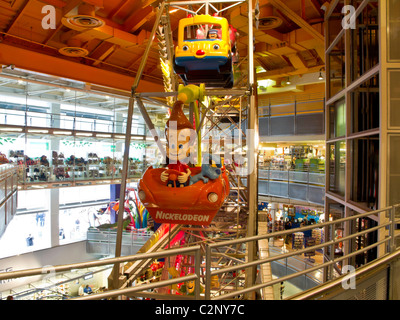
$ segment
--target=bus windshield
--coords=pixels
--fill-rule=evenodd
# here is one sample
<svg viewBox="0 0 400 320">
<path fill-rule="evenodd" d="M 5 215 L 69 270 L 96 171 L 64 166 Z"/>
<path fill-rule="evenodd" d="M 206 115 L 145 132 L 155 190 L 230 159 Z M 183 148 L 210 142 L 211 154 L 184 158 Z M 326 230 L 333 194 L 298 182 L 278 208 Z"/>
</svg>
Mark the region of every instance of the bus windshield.
<svg viewBox="0 0 400 320">
<path fill-rule="evenodd" d="M 202 25 L 194 25 L 186 26 L 184 30 L 184 41 L 197 40 L 216 40 L 221 39 L 222 31 L 222 29 L 220 25 L 215 25 L 206 24 Z"/>
</svg>

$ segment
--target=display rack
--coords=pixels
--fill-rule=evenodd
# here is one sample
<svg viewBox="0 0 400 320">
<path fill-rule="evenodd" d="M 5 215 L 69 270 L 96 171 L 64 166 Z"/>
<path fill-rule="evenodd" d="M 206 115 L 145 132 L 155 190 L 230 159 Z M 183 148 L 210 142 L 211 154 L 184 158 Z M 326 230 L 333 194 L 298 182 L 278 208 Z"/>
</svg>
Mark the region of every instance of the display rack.
<svg viewBox="0 0 400 320">
<path fill-rule="evenodd" d="M 316 239 L 312 237 L 306 237 L 304 240 L 304 244 L 305 248 L 312 247 L 316 245 Z M 317 255 L 316 254 L 316 250 L 314 249 L 315 250 L 311 250 L 304 253 L 304 256 L 307 257 L 307 260 L 313 263 L 316 261 L 310 257 Z"/>
<path fill-rule="evenodd" d="M 304 242 L 304 233 L 302 232 L 295 232 L 297 233 L 293 233 L 292 238 L 292 248 L 296 250 L 299 250 L 303 248 Z"/>
<path fill-rule="evenodd" d="M 324 230 L 321 228 L 317 228 L 312 230 L 312 236 L 315 240 L 315 244 L 318 245 L 322 243 L 323 243 L 323 238 L 324 240 L 323 234 L 324 236 Z"/>
</svg>

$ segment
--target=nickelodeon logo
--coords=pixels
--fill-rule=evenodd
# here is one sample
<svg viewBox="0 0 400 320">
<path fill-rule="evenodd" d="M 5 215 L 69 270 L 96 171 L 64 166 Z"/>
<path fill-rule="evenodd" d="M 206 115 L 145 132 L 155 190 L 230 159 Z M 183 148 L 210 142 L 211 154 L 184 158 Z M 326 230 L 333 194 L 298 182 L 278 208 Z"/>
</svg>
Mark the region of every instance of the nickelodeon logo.
<svg viewBox="0 0 400 320">
<path fill-rule="evenodd" d="M 155 219 L 166 220 L 182 221 L 186 221 L 191 222 L 189 221 L 198 222 L 209 222 L 210 218 L 210 216 L 204 215 L 185 213 L 184 214 L 178 213 L 170 213 L 161 211 L 157 211 Z"/>
</svg>

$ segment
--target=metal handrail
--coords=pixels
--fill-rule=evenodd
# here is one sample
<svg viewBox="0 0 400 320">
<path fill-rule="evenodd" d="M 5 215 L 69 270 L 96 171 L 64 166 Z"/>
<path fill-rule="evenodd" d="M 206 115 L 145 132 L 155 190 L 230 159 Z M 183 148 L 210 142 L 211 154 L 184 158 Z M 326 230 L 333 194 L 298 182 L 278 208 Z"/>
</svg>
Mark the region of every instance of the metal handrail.
<svg viewBox="0 0 400 320">
<path fill-rule="evenodd" d="M 201 248 L 199 245 L 189 247 L 174 249 L 162 250 L 150 253 L 145 253 L 106 259 L 97 261 L 93 261 L 41 268 L 37 268 L 13 271 L 0 273 L 0 281 L 2 280 L 32 276 L 42 275 L 59 272 L 70 271 L 73 269 L 78 269 L 122 263 L 148 259 L 153 259 L 164 258 L 168 256 L 174 256 L 182 253 L 183 255 L 191 253 L 195 255 L 195 274 L 173 279 L 159 281 L 151 284 L 143 285 L 121 289 L 116 289 L 101 293 L 92 294 L 87 296 L 76 298 L 76 300 L 93 300 L 114 297 L 156 288 L 170 285 L 180 283 L 184 281 L 195 281 L 195 292 L 194 299 L 200 299 L 200 280 L 201 276 L 200 271 L 201 256 L 200 252 Z"/>
<path fill-rule="evenodd" d="M 235 271 L 253 267 L 307 252 L 312 251 L 326 247 L 332 247 L 337 243 L 347 241 L 364 234 L 379 230 L 383 228 L 390 227 L 390 235 L 384 239 L 369 246 L 345 255 L 340 258 L 329 261 L 308 269 L 271 281 L 220 296 L 216 297 L 215 300 L 228 299 L 243 294 L 252 292 L 275 284 L 284 281 L 300 276 L 325 267 L 333 267 L 333 265 L 341 261 L 352 257 L 358 254 L 379 246 L 389 242 L 389 250 L 394 251 L 394 240 L 395 236 L 393 227 L 395 223 L 395 208 L 398 206 L 393 206 L 378 210 L 339 219 L 334 221 L 330 221 L 314 225 L 289 230 L 276 232 L 265 235 L 254 236 L 250 237 L 211 244 L 206 246 L 206 275 L 205 298 L 211 300 L 211 278 L 216 275 L 227 272 Z M 217 270 L 211 270 L 211 260 L 212 250 L 217 248 L 263 240 L 267 240 L 271 238 L 309 230 L 316 228 L 331 227 L 334 235 L 334 226 L 338 224 L 353 220 L 359 218 L 366 217 L 385 212 L 389 212 L 391 216 L 389 221 L 378 226 L 349 235 L 335 240 L 331 240 L 324 243 L 281 255 L 245 263 L 235 266 L 228 267 Z"/>
<path fill-rule="evenodd" d="M 52 128 L 72 130 L 78 128 L 62 128 L 53 125 L 54 119 L 57 119 L 57 121 L 65 121 L 73 126 L 77 123 L 84 123 L 92 125 L 91 131 L 97 132 L 118 133 L 115 129 L 116 129 L 117 125 L 124 126 L 126 125 L 126 121 L 121 121 L 114 119 L 103 119 L 80 117 L 78 116 L 62 115 L 58 113 L 53 113 L 49 112 L 43 113 L 34 111 L 26 110 L 19 113 L 10 111 L 1 111 L 6 109 L 0 109 L 0 117 L 5 117 L 9 116 L 20 117 L 23 119 L 23 124 L 20 124 L 20 127 L 30 127 L 27 122 L 28 118 L 32 120 L 43 120 L 50 121 L 49 124 L 44 126 L 43 128 Z M 136 129 L 138 135 L 144 135 L 146 132 L 146 128 L 144 124 L 136 122 L 132 124 L 132 129 Z M 100 124 L 107 126 L 112 129 L 105 131 L 95 130 L 94 126 L 95 126 L 96 121 Z M 9 125 L 13 125 L 15 124 L 2 123 L 0 124 L 5 126 Z"/>
<path fill-rule="evenodd" d="M 312 299 L 317 296 L 321 295 L 331 289 L 337 286 L 342 284 L 343 280 L 347 275 L 342 276 L 337 278 L 327 283 L 321 285 L 317 287 L 298 294 L 291 298 L 291 300 L 308 300 Z M 389 263 L 395 259 L 399 258 L 400 254 L 400 250 L 397 250 L 394 252 L 386 255 L 381 258 L 369 263 L 368 264 L 357 269 L 357 277 L 362 276 L 362 275 L 375 269 L 378 267 Z"/>
<path fill-rule="evenodd" d="M 332 260 L 317 266 L 289 275 L 264 283 L 256 285 L 221 296 L 216 297 L 214 300 L 222 300 L 231 298 L 239 295 L 256 291 L 281 282 L 290 280 L 299 276 L 304 275 L 313 271 L 315 271 L 324 267 L 331 266 L 336 263 L 365 251 L 371 249 L 388 241 L 390 239 L 385 239 L 365 248 L 355 251 L 347 256 Z M 247 268 L 247 265 L 241 265 L 239 269 Z M 213 275 L 212 271 L 209 275 Z M 272 259 L 275 260 L 280 260 L 278 259 Z M 331 245 L 331 242 L 328 243 Z M 206 298 L 207 300 L 207 293 Z M 267 262 L 273 262 L 272 261 Z"/>
<path fill-rule="evenodd" d="M 179 254 L 186 254 L 195 252 L 200 250 L 200 246 L 189 247 L 176 249 L 161 250 L 156 252 L 131 255 L 114 258 L 77 263 L 65 265 L 56 266 L 52 266 L 48 271 L 57 272 L 62 272 L 69 271 L 72 269 L 79 269 L 100 266 L 108 265 L 118 263 L 128 262 L 146 259 L 154 259 L 162 257 L 171 256 Z M 0 273 L 0 281 L 13 278 L 18 278 L 30 276 L 41 275 L 45 273 L 43 268 L 32 268 L 34 269 L 29 269 L 6 272 Z"/>
<path fill-rule="evenodd" d="M 178 278 L 174 278 L 151 283 L 149 284 L 145 284 L 127 288 L 121 289 L 117 289 L 95 294 L 69 299 L 70 300 L 91 300 L 104 299 L 123 295 L 124 296 L 129 296 L 129 294 L 135 293 L 148 290 L 180 283 L 188 281 L 196 281 L 200 280 L 199 275 L 193 274 L 194 275 L 189 275 Z M 193 297 L 185 297 L 188 299 L 197 299 L 194 295 Z M 199 291 L 196 284 L 195 290 Z"/>
<path fill-rule="evenodd" d="M 332 257 L 331 260 L 307 269 L 267 282 L 255 285 L 233 292 L 215 297 L 216 300 L 227 299 L 243 294 L 253 292 L 275 284 L 284 281 L 324 268 L 332 267 L 339 262 L 353 257 L 361 253 L 388 243 L 388 253 L 381 255 L 378 259 L 385 257 L 396 249 L 394 243 L 395 238 L 394 229 L 394 224 L 399 222 L 395 219 L 395 211 L 400 205 L 395 206 L 387 207 L 382 209 L 322 223 L 289 230 L 281 231 L 263 235 L 224 241 L 218 243 L 206 244 L 205 269 L 205 299 L 211 299 L 211 280 L 213 276 L 232 271 L 240 270 L 275 261 L 326 247 L 333 248 L 335 244 L 353 239 L 362 235 L 381 229 L 389 229 L 389 235 L 383 239 L 363 248 L 344 255 L 336 259 Z M 280 255 L 259 260 L 241 263 L 240 265 L 223 268 L 216 270 L 212 270 L 211 265 L 211 260 L 212 250 L 237 244 L 243 244 L 298 232 L 310 230 L 316 227 L 320 228 L 331 227 L 331 234 L 334 234 L 334 229 L 335 225 L 356 219 L 379 214 L 381 213 L 389 213 L 388 221 L 383 223 L 378 226 L 349 235 L 335 240 L 333 239 L 324 243 Z M 75 269 L 114 264 L 147 259 L 153 259 L 180 254 L 194 253 L 195 257 L 195 271 L 194 275 L 167 280 L 163 280 L 147 285 L 141 285 L 128 288 L 111 290 L 106 292 L 77 298 L 87 300 L 107 298 L 123 295 L 127 295 L 140 292 L 144 290 L 160 287 L 192 280 L 196 281 L 195 299 L 200 300 L 200 278 L 204 276 L 200 274 L 201 252 L 201 246 L 197 245 L 189 247 L 157 251 L 152 253 L 146 253 L 107 259 L 53 267 L 47 271 L 60 272 Z M 31 269 L 0 273 L 0 280 L 46 274 L 46 270 L 42 268 Z"/>
</svg>

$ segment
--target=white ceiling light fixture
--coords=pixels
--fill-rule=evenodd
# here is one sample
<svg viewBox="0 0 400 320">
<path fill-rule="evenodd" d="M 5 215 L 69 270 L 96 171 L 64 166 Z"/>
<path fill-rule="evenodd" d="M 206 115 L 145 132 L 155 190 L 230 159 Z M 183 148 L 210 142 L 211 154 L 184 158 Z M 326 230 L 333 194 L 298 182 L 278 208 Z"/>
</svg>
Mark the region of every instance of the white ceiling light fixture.
<svg viewBox="0 0 400 320">
<path fill-rule="evenodd" d="M 324 69 L 325 68 L 321 68 L 319 74 L 319 78 L 317 78 L 321 81 L 325 79 L 324 78 L 322 75 L 322 72 Z"/>
<path fill-rule="evenodd" d="M 70 135 L 73 133 L 70 131 L 53 131 L 53 134 L 58 135 Z"/>
</svg>

